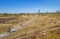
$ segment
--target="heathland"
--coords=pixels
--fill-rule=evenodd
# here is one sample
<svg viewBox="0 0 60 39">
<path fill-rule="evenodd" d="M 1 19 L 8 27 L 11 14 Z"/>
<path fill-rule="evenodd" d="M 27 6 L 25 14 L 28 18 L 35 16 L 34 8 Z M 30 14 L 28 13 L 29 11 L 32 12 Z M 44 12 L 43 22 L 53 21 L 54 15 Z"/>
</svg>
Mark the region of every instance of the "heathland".
<svg viewBox="0 0 60 39">
<path fill-rule="evenodd" d="M 13 32 L 10 32 L 10 34 L 0 39 L 60 39 L 60 14 L 58 13 L 54 13 L 56 14 L 49 13 L 51 14 L 10 14 L 4 15 L 0 15 L 0 34 L 3 34 L 4 32 L 8 32 L 10 28 L 11 29 L 15 27 L 17 28 L 20 24 L 21 28 Z M 22 27 L 23 24 L 27 24 L 23 26 Z"/>
</svg>

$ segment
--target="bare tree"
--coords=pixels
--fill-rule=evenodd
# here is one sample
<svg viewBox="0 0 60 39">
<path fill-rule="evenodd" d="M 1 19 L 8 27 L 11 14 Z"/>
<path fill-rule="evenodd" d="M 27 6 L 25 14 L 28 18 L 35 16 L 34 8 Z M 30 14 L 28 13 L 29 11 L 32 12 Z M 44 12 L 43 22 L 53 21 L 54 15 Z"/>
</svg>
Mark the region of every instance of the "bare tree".
<svg viewBox="0 0 60 39">
<path fill-rule="evenodd" d="M 56 10 L 56 13 L 60 13 L 60 11 L 58 10 Z"/>
<path fill-rule="evenodd" d="M 40 13 L 40 9 L 39 8 L 38 13 Z"/>
<path fill-rule="evenodd" d="M 45 13 L 48 13 L 48 9 L 47 12 Z"/>
</svg>

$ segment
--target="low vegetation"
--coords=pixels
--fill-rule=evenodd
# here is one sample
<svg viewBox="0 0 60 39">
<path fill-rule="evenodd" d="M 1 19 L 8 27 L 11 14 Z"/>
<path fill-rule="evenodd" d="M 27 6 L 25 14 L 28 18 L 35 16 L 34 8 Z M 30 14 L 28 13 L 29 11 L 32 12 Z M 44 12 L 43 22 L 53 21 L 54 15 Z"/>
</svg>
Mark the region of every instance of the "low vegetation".
<svg viewBox="0 0 60 39">
<path fill-rule="evenodd" d="M 37 18 L 33 20 L 30 24 L 27 24 L 26 26 L 20 28 L 19 30 L 16 31 L 11 33 L 11 34 L 8 35 L 9 35 L 1 39 L 60 39 L 60 14 L 30 14 L 30 15 L 26 15 L 26 14 L 25 15 L 23 14 L 23 15 L 18 15 L 18 16 L 15 16 L 15 19 L 12 19 L 12 20 L 6 21 L 7 23 L 17 22 L 17 20 L 16 21 L 13 20 L 18 19 L 19 22 L 17 24 L 19 24 L 20 22 L 21 21 L 21 23 L 24 23 L 24 22 L 29 21 L 29 18 L 31 21 L 32 17 L 34 17 L 37 16 Z M 22 19 L 23 21 L 20 20 L 20 18 Z M 13 25 L 16 25 L 16 24 L 13 24 Z M 2 31 L 4 28 L 2 28 Z M 2 26 L 0 26 L 1 28 Z M 11 21 L 11 22 L 8 22 Z M 12 26 L 12 27 L 14 27 Z M 20 17 L 21 16 L 21 17 Z M 1 25 L 2 25 L 2 24 Z M 7 28 L 6 28 L 7 29 Z"/>
</svg>

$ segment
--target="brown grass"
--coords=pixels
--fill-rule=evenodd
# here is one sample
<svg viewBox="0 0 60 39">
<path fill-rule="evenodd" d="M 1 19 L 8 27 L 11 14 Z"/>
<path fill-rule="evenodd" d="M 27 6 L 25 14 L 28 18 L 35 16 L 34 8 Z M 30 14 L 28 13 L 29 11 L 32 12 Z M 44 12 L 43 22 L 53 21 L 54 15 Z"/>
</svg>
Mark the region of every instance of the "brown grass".
<svg viewBox="0 0 60 39">
<path fill-rule="evenodd" d="M 13 32 L 9 35 L 1 39 L 60 39 L 60 31 L 59 33 L 60 29 L 59 31 L 60 25 L 60 14 L 42 14 L 38 15 L 37 13 L 38 17 L 29 24 L 21 28 L 15 32 Z M 34 15 L 30 15 L 31 17 L 36 16 L 36 14 Z M 30 18 L 26 15 L 22 16 L 23 17 L 27 16 L 25 17 Z M 26 20 L 27 20 L 27 19 L 26 18 Z M 58 28 L 58 26 L 59 26 L 59 27 Z M 53 33 L 52 34 L 52 32 L 53 32 Z"/>
</svg>

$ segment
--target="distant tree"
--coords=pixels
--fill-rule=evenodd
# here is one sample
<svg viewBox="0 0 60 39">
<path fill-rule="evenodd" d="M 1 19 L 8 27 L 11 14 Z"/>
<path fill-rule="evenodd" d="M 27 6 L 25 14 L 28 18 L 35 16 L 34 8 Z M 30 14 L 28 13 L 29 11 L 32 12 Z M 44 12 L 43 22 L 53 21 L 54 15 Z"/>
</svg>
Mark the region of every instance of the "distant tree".
<svg viewBox="0 0 60 39">
<path fill-rule="evenodd" d="M 56 13 L 60 13 L 60 11 L 58 10 L 56 10 Z"/>
<path fill-rule="evenodd" d="M 7 13 L 4 13 L 4 15 L 7 15 Z"/>
<path fill-rule="evenodd" d="M 38 13 L 40 13 L 40 9 L 39 8 Z"/>
<path fill-rule="evenodd" d="M 48 13 L 48 9 L 47 12 L 45 13 Z"/>
</svg>

